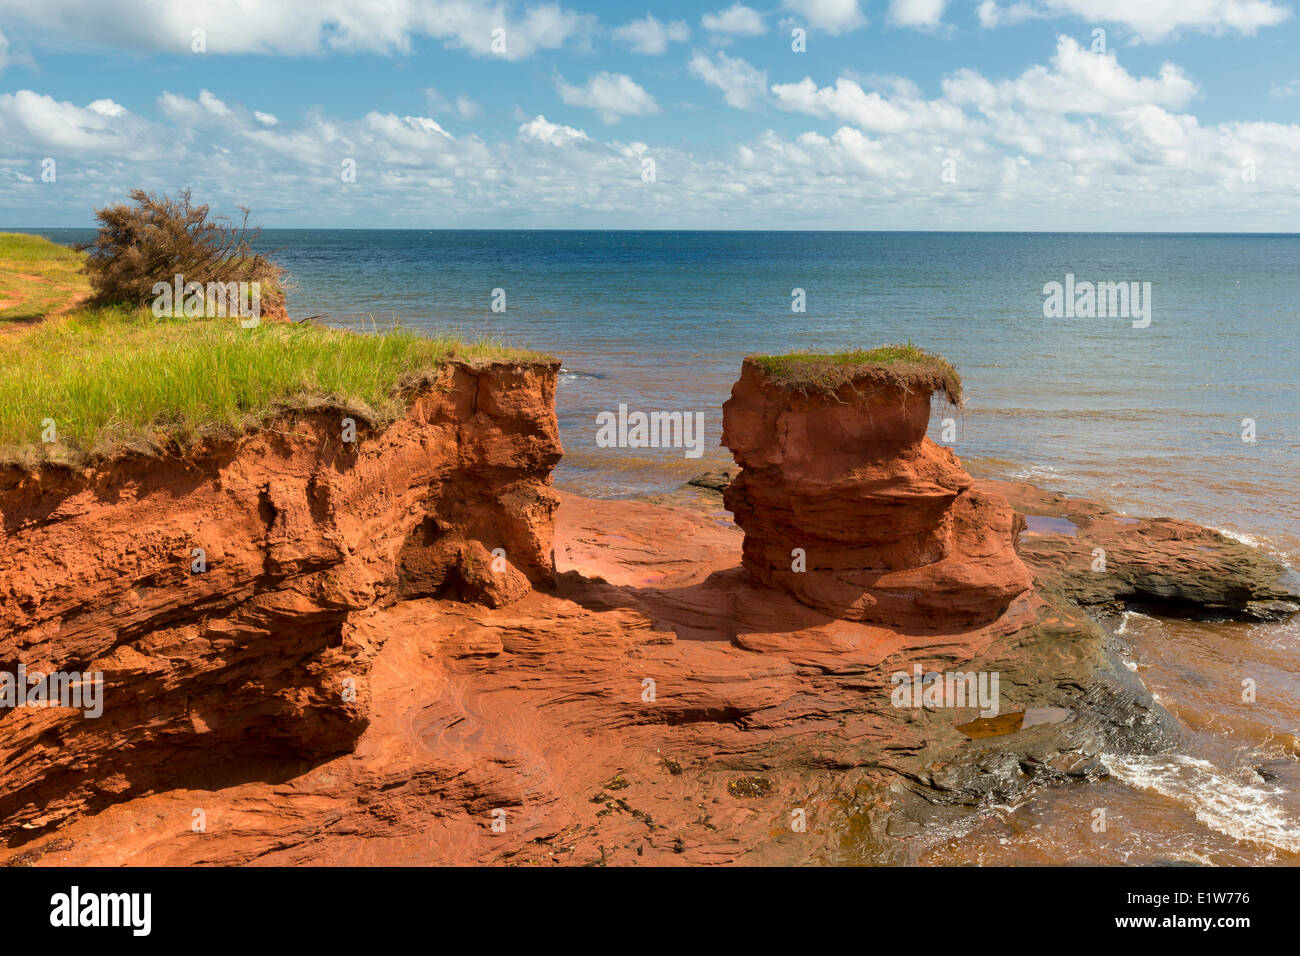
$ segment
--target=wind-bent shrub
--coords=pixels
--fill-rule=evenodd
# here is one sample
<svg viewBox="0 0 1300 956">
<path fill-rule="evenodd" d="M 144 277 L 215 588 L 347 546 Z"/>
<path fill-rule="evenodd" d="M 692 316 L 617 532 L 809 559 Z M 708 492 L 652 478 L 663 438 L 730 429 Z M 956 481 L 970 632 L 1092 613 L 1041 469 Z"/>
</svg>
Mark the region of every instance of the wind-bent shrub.
<svg viewBox="0 0 1300 956">
<path fill-rule="evenodd" d="M 88 253 L 86 268 L 96 305 L 145 304 L 153 299 L 155 283 L 172 284 L 178 274 L 187 283 L 257 282 L 260 286 L 263 314 L 284 314 L 284 294 L 279 267 L 249 246 L 261 233 L 248 227 L 249 209 L 240 206 L 243 216 L 237 226 L 229 217 L 209 217 L 209 205 L 193 205 L 188 188 L 175 199 L 137 189 L 129 193 L 130 203 L 118 203 L 96 211 L 99 224 L 97 239 L 80 247 Z"/>
</svg>

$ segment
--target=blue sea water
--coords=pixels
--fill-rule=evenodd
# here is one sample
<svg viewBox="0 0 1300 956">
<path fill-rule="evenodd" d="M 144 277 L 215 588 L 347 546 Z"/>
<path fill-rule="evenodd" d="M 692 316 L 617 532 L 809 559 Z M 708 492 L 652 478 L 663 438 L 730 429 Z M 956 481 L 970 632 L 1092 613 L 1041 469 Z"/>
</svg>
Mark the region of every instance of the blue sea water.
<svg viewBox="0 0 1300 956">
<path fill-rule="evenodd" d="M 948 356 L 964 376 L 968 404 L 956 418 L 955 450 L 975 473 L 1023 477 L 1062 491 L 1092 495 L 1135 513 L 1166 512 L 1256 537 L 1287 553 L 1300 549 L 1300 510 L 1295 489 L 1300 450 L 1300 236 L 1160 234 L 267 230 L 260 241 L 293 274 L 290 313 L 345 325 L 400 324 L 497 340 L 555 354 L 565 363 L 557 403 L 566 455 L 556 482 L 590 494 L 623 495 L 669 490 L 691 475 L 731 461 L 719 444 L 722 407 L 745 354 L 838 349 L 907 341 Z M 629 409 L 703 411 L 709 438 L 702 458 L 688 458 L 680 449 L 601 449 L 595 444 L 597 413 Z M 1151 325 L 1136 329 L 1128 318 L 1044 318 L 1045 283 L 1083 280 L 1151 282 Z M 58 241 L 85 240 L 89 230 L 41 230 Z M 1243 419 L 1255 422 L 1256 442 L 1243 441 Z M 505 311 L 492 311 L 494 289 L 504 290 Z M 792 311 L 795 289 L 804 290 L 805 312 Z M 936 408 L 933 438 L 950 411 Z"/>
</svg>

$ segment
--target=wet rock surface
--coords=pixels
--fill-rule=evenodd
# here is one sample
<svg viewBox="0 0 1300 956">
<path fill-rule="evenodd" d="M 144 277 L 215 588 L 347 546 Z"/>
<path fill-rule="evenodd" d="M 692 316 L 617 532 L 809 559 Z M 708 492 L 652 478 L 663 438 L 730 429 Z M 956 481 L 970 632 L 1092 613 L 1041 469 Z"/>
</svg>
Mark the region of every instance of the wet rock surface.
<svg viewBox="0 0 1300 956">
<path fill-rule="evenodd" d="M 1137 518 L 1117 513 L 1096 502 L 1047 492 L 1028 484 L 982 481 L 976 485 L 1007 497 L 1019 512 L 1031 516 L 1018 542 L 1019 553 L 1038 579 L 1056 582 L 1068 599 L 1101 613 L 1133 608 L 1170 616 L 1186 616 L 1204 619 L 1282 620 L 1300 610 L 1300 597 L 1293 593 L 1286 567 L 1260 550 L 1194 523 L 1166 518 Z M 1032 516 L 1043 516 L 1060 524 L 1035 530 Z"/>
</svg>

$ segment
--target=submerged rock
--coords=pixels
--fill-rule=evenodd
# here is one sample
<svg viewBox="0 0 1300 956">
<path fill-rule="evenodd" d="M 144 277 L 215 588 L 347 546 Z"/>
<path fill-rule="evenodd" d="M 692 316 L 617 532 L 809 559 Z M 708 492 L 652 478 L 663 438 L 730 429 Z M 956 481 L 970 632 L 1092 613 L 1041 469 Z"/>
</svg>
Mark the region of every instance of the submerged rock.
<svg viewBox="0 0 1300 956">
<path fill-rule="evenodd" d="M 1019 511 L 1068 521 L 1074 530 L 1067 534 L 1046 527 L 1036 532 L 1027 530 L 1019 536 L 1018 551 L 1039 580 L 1053 581 L 1070 600 L 1099 612 L 1114 612 L 1130 607 L 1168 616 L 1265 621 L 1283 620 L 1300 610 L 1300 598 L 1287 588 L 1287 568 L 1260 550 L 1194 523 L 1168 518 L 1137 518 L 1118 514 L 1095 502 L 1048 492 L 1023 483 L 980 481 L 977 486 L 1005 496 Z"/>
</svg>

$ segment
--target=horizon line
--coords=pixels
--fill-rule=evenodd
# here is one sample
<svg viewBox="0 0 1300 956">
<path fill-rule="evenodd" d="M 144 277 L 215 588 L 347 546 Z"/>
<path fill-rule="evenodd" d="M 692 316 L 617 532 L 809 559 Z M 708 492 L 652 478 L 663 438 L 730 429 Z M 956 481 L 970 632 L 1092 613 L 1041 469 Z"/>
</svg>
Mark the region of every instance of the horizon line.
<svg viewBox="0 0 1300 956">
<path fill-rule="evenodd" d="M 635 233 L 704 233 L 727 234 L 747 233 L 832 234 L 957 234 L 1032 235 L 1142 235 L 1165 236 L 1246 236 L 1300 237 L 1300 232 L 1244 230 L 1228 231 L 1202 230 L 1063 230 L 1041 229 L 838 229 L 744 228 L 726 229 L 661 227 L 645 228 L 555 227 L 517 227 L 447 226 L 434 227 L 412 226 L 390 227 L 334 226 L 263 226 L 260 231 L 291 231 L 422 232 L 512 232 Z M 0 231 L 30 232 L 61 229 L 94 230 L 100 228 L 94 224 L 71 226 L 0 226 Z"/>
</svg>

